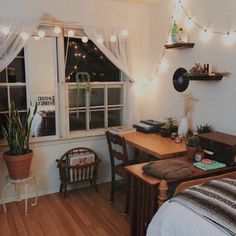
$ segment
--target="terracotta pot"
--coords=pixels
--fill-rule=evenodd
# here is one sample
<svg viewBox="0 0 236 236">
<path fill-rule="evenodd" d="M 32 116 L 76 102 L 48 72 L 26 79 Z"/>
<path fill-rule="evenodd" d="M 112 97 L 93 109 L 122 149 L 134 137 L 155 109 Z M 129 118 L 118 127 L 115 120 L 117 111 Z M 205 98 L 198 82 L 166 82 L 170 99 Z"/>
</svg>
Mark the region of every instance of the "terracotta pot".
<svg viewBox="0 0 236 236">
<path fill-rule="evenodd" d="M 30 152 L 22 155 L 14 156 L 9 155 L 8 151 L 7 153 L 6 151 L 3 156 L 6 163 L 10 178 L 15 179 L 13 180 L 19 179 L 23 179 L 28 177 L 30 172 L 30 168 L 33 154 L 33 152 L 31 149 Z"/>
<path fill-rule="evenodd" d="M 188 147 L 187 145 L 187 152 L 186 154 L 190 159 L 194 159 L 195 157 L 195 155 L 198 149 L 196 148 L 198 147 Z"/>
</svg>

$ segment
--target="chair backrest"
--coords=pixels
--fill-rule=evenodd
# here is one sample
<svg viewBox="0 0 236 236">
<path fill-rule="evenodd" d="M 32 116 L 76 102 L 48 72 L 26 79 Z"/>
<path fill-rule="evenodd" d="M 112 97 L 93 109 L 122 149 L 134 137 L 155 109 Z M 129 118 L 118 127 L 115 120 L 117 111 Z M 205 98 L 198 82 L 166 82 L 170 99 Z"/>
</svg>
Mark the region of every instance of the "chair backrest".
<svg viewBox="0 0 236 236">
<path fill-rule="evenodd" d="M 115 165 L 115 160 L 118 160 L 124 163 L 124 165 L 128 164 L 128 157 L 126 144 L 124 138 L 118 135 L 112 133 L 108 131 L 105 132 L 106 135 L 109 151 L 111 163 L 113 165 Z"/>
</svg>

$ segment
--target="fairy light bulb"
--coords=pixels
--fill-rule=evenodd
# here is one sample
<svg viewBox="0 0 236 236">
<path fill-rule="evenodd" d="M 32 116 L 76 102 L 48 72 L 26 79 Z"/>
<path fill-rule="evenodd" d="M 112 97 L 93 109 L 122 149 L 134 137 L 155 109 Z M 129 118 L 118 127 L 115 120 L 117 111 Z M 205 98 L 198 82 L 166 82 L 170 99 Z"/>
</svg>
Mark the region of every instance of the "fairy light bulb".
<svg viewBox="0 0 236 236">
<path fill-rule="evenodd" d="M 82 40 L 83 43 L 87 43 L 88 41 L 88 37 L 87 36 L 83 36 L 81 40 Z"/>
<path fill-rule="evenodd" d="M 35 36 L 33 37 L 35 40 L 39 40 L 41 38 L 39 36 Z"/>
<path fill-rule="evenodd" d="M 223 41 L 225 45 L 230 46 L 234 44 L 236 40 L 236 36 L 235 33 L 231 33 L 227 32 L 223 37 Z"/>
<path fill-rule="evenodd" d="M 100 44 L 103 44 L 104 40 L 102 37 L 98 37 L 100 38 L 97 38 L 97 42 Z"/>
<path fill-rule="evenodd" d="M 20 37 L 25 41 L 29 39 L 29 33 L 23 32 L 21 34 L 20 32 Z"/>
<path fill-rule="evenodd" d="M 191 17 L 189 17 L 185 19 L 185 28 L 188 30 L 192 30 L 194 25 Z"/>
<path fill-rule="evenodd" d="M 8 35 L 10 32 L 10 28 L 6 26 L 1 28 L 1 32 L 5 35 Z"/>
<path fill-rule="evenodd" d="M 117 38 L 115 35 L 112 35 L 110 38 L 111 42 L 116 42 Z"/>
<path fill-rule="evenodd" d="M 137 93 L 141 92 L 142 88 L 141 84 L 137 83 L 136 82 L 133 86 L 134 91 Z"/>
<path fill-rule="evenodd" d="M 206 43 L 207 42 L 208 42 L 212 39 L 213 35 L 212 32 L 208 31 L 210 30 L 205 29 L 205 30 L 201 32 L 201 40 Z"/>
<path fill-rule="evenodd" d="M 73 30 L 69 30 L 67 34 L 68 34 L 69 37 L 74 37 L 75 33 Z"/>
<path fill-rule="evenodd" d="M 164 72 L 167 71 L 168 65 L 168 64 L 167 60 L 163 58 L 159 64 L 159 68 L 160 72 Z"/>
<path fill-rule="evenodd" d="M 45 31 L 40 30 L 39 32 L 38 30 L 38 36 L 41 38 L 45 37 L 46 34 Z"/>
<path fill-rule="evenodd" d="M 62 30 L 59 26 L 56 26 L 54 29 L 54 33 L 56 34 L 60 34 Z"/>
<path fill-rule="evenodd" d="M 121 29 L 121 34 L 123 37 L 127 37 L 129 33 L 128 29 L 123 29 L 122 31 Z"/>
</svg>

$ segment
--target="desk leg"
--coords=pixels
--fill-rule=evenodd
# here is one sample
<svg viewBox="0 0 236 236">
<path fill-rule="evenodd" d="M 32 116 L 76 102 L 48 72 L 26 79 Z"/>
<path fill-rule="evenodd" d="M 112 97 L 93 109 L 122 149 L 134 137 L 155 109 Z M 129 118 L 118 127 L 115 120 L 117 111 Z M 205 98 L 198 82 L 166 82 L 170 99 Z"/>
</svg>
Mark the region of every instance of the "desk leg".
<svg viewBox="0 0 236 236">
<path fill-rule="evenodd" d="M 150 222 L 157 209 L 157 203 L 156 199 L 157 197 L 157 186 L 151 186 L 132 175 L 131 176 L 131 208 L 130 233 L 131 236 L 145 236 L 148 225 Z"/>
<path fill-rule="evenodd" d="M 158 208 L 160 208 L 163 203 L 168 199 L 168 186 L 166 180 L 161 180 L 159 187 L 158 202 Z"/>
</svg>

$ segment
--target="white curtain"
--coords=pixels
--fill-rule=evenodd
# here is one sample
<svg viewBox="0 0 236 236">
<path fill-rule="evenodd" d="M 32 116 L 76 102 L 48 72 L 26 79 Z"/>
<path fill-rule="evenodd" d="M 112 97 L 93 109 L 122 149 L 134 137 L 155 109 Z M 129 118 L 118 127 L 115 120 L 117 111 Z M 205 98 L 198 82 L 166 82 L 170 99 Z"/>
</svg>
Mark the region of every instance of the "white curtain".
<svg viewBox="0 0 236 236">
<path fill-rule="evenodd" d="M 9 65 L 18 54 L 25 45 L 38 25 L 39 23 L 39 19 L 27 19 L 29 20 L 22 19 L 4 18 L 0 18 L 0 71 L 1 71 Z"/>
<path fill-rule="evenodd" d="M 84 30 L 89 39 L 93 41 L 93 42 L 104 54 L 110 61 L 126 75 L 125 77 L 126 81 L 133 82 L 135 81 L 132 72 L 132 55 L 131 48 L 132 32 L 125 29 L 119 29 L 105 28 L 90 26 L 84 26 Z M 138 102 L 134 87 L 134 83 L 130 83 L 128 86 L 127 103 L 127 107 L 125 121 L 126 119 L 126 125 L 130 126 L 140 120 L 140 114 Z"/>
<path fill-rule="evenodd" d="M 126 29 L 119 29 L 105 28 L 90 26 L 84 26 L 84 30 L 89 39 L 93 41 L 93 42 L 104 54 L 113 64 L 123 72 L 124 72 L 130 81 L 133 81 L 132 76 L 131 67 L 130 46 L 130 42 L 131 32 L 130 32 Z"/>
</svg>

